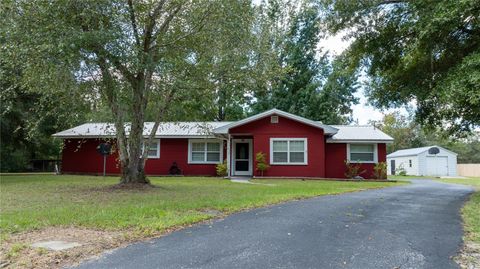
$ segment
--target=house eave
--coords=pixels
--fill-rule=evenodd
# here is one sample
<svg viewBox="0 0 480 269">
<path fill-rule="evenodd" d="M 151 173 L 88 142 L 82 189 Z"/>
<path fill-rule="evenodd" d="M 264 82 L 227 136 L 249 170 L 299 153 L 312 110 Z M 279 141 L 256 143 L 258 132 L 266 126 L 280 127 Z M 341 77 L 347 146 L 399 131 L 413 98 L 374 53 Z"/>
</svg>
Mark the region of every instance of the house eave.
<svg viewBox="0 0 480 269">
<path fill-rule="evenodd" d="M 326 142 L 329 143 L 386 143 L 388 144 L 393 143 L 393 140 L 366 139 L 353 139 L 343 140 L 331 139 L 327 139 Z"/>
<path fill-rule="evenodd" d="M 331 135 L 337 133 L 338 129 L 331 126 L 319 123 L 296 115 L 276 109 L 272 109 L 267 111 L 266 111 L 244 119 L 240 120 L 218 128 L 214 129 L 213 132 L 217 134 L 227 134 L 230 129 L 261 119 L 272 115 L 276 115 L 284 117 L 313 127 L 318 128 L 323 130 L 325 135 Z"/>
<path fill-rule="evenodd" d="M 117 138 L 113 135 L 97 135 L 93 136 L 81 135 L 52 135 L 52 137 L 64 139 L 108 139 Z M 181 138 L 194 139 L 207 139 L 218 138 L 217 136 L 211 135 L 161 135 L 157 135 L 153 138 L 160 139 L 164 138 L 167 139 Z M 144 136 L 144 138 L 148 138 L 148 136 Z"/>
</svg>

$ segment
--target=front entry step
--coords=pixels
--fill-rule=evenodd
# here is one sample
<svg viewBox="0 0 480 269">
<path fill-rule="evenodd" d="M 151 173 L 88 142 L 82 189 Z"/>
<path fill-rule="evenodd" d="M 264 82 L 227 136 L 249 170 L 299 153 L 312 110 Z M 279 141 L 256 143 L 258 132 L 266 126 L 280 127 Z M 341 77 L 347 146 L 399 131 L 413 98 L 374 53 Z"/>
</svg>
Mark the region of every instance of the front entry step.
<svg viewBox="0 0 480 269">
<path fill-rule="evenodd" d="M 233 182 L 242 183 L 252 183 L 249 181 L 253 178 L 246 176 L 233 176 L 231 178 L 230 176 L 230 180 Z"/>
</svg>

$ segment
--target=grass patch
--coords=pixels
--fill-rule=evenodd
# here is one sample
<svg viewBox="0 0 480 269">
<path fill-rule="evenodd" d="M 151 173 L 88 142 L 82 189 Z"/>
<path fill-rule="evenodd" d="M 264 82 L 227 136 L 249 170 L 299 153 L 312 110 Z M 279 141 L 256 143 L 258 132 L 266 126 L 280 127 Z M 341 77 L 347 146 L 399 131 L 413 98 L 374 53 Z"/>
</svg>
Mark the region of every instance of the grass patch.
<svg viewBox="0 0 480 269">
<path fill-rule="evenodd" d="M 480 178 L 476 178 L 470 177 L 471 178 L 447 179 L 435 179 L 435 180 L 446 183 L 451 183 L 467 185 L 473 186 L 477 191 L 472 195 L 465 205 L 462 210 L 462 216 L 464 220 L 464 225 L 466 233 L 465 237 L 467 241 L 472 241 L 480 245 Z"/>
<path fill-rule="evenodd" d="M 476 190 L 476 192 L 472 194 L 462 209 L 462 218 L 463 218 L 465 234 L 464 239 L 464 246 L 459 254 L 454 260 L 459 264 L 461 268 L 480 268 L 480 178 L 475 178 L 452 179 L 435 179 L 442 182 L 460 184 L 473 186 Z"/>
<path fill-rule="evenodd" d="M 215 178 L 185 177 L 180 178 L 152 177 L 152 183 L 157 187 L 144 190 L 116 190 L 108 187 L 119 182 L 117 177 L 74 176 L 70 175 L 31 175 L 17 176 L 2 176 L 0 183 L 1 192 L 0 201 L 0 227 L 2 236 L 19 232 L 53 226 L 72 226 L 108 230 L 133 229 L 146 235 L 161 232 L 168 228 L 197 222 L 214 217 L 210 212 L 215 211 L 227 213 L 293 199 L 346 192 L 397 185 L 403 183 L 373 182 L 302 181 L 298 180 L 261 180 L 260 183 L 275 184 L 273 186 L 233 183 L 227 180 Z"/>
</svg>

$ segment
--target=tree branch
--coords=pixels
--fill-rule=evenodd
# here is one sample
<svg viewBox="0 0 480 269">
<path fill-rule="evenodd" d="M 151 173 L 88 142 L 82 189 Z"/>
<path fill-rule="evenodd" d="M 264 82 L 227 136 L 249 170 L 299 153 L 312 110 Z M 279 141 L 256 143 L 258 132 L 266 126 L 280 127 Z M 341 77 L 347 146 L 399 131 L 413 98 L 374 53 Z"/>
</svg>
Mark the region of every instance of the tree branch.
<svg viewBox="0 0 480 269">
<path fill-rule="evenodd" d="M 127 164 L 129 159 L 128 156 L 128 152 L 126 148 L 126 135 L 123 117 L 123 113 L 117 101 L 117 97 L 114 90 L 114 79 L 110 73 L 106 59 L 99 55 L 98 64 L 103 78 L 104 86 L 100 88 L 115 118 L 114 124 L 115 126 L 118 146 L 119 148 L 120 158 L 123 164 Z"/>
<path fill-rule="evenodd" d="M 155 38 L 161 33 L 165 33 L 174 17 L 176 16 L 181 9 L 183 5 L 185 2 L 181 3 L 168 15 L 168 16 L 159 28 L 159 30 L 152 36 Z"/>
<path fill-rule="evenodd" d="M 213 11 L 212 12 L 210 8 L 209 11 L 204 13 L 204 17 L 203 15 L 199 22 L 200 23 L 195 24 L 191 31 L 170 42 L 166 44 L 163 45 L 165 46 L 169 46 L 174 44 L 180 41 L 181 40 L 186 38 L 196 33 L 198 33 L 205 24 L 203 23 L 210 15 Z M 157 43 L 152 49 L 157 47 L 158 45 Z"/>
<path fill-rule="evenodd" d="M 158 4 L 149 17 L 149 21 L 145 26 L 144 32 L 143 51 L 146 52 L 150 49 L 151 42 L 152 38 L 152 34 L 156 24 L 156 21 L 166 1 L 167 0 L 163 0 L 158 3 Z"/>
<path fill-rule="evenodd" d="M 136 20 L 135 13 L 133 6 L 133 2 L 132 0 L 128 0 L 128 4 L 129 8 L 130 18 L 132 26 L 134 36 L 137 46 L 140 46 L 140 42 L 139 37 Z"/>
<path fill-rule="evenodd" d="M 384 0 L 380 2 L 379 5 L 394 4 L 401 3 L 405 3 L 409 1 L 407 0 Z"/>
<path fill-rule="evenodd" d="M 169 105 L 174 95 L 174 91 L 173 89 L 169 91 L 169 92 L 165 98 L 165 101 L 163 105 L 159 106 L 159 107 L 155 121 L 154 125 L 151 130 L 147 140 L 145 144 L 145 148 L 147 149 L 151 146 L 150 145 L 154 138 L 160 124 L 164 117 L 164 114 L 168 108 Z M 144 166 L 148 158 L 148 150 L 144 150 L 142 156 L 144 164 Z"/>
</svg>

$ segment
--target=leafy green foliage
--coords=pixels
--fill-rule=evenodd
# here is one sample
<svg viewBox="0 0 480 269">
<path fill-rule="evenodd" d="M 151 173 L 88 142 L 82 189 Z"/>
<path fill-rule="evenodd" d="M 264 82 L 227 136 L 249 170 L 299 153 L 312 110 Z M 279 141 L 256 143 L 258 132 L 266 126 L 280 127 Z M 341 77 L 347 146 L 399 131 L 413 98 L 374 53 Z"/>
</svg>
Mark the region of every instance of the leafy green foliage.
<svg viewBox="0 0 480 269">
<path fill-rule="evenodd" d="M 270 167 L 270 166 L 266 160 L 266 156 L 265 153 L 261 152 L 257 152 L 255 157 L 256 163 L 256 170 L 260 172 L 261 176 L 263 176 L 265 171 L 267 171 Z"/>
<path fill-rule="evenodd" d="M 357 88 L 355 71 L 346 67 L 344 59 L 332 60 L 330 56 L 318 50 L 321 35 L 320 18 L 318 6 L 309 1 L 300 2 L 296 11 L 285 14 L 281 10 L 288 10 L 288 3 L 280 3 L 276 0 L 269 4 L 265 6 L 266 12 L 265 16 L 274 21 L 272 31 L 277 35 L 273 35 L 272 48 L 278 56 L 277 62 L 282 69 L 278 76 L 272 78 L 271 86 L 255 91 L 255 99 L 252 105 L 253 112 L 255 113 L 272 108 L 276 108 L 309 118 L 331 124 L 348 122 L 351 111 L 351 105 L 357 103 L 357 99 L 353 95 Z M 287 21 L 282 25 L 278 20 Z"/>
<path fill-rule="evenodd" d="M 353 179 L 360 176 L 366 172 L 366 170 L 362 170 L 361 165 L 361 163 L 352 163 L 347 160 L 345 160 L 346 171 L 345 174 L 346 178 Z"/>
<path fill-rule="evenodd" d="M 72 123 L 77 124 L 87 119 L 89 109 L 88 104 L 81 99 L 75 100 L 69 92 L 42 91 L 42 85 L 31 87 L 23 82 L 22 62 L 9 63 L 5 61 L 6 52 L 3 46 L 0 53 L 0 86 L 2 90 L 0 97 L 1 107 L 0 122 L 1 136 L 0 159 L 0 171 L 6 172 L 24 171 L 31 168 L 29 163 L 33 159 L 58 159 L 61 151 L 61 141 L 52 138 L 51 134 L 66 128 L 70 128 Z M 65 88 L 69 87 L 66 81 Z M 72 114 L 72 110 L 77 112 Z"/>
<path fill-rule="evenodd" d="M 143 2 L 118 0 L 100 1 L 74 1 L 65 0 L 56 2 L 34 1 L 2 1 L 2 21 L 0 31 L 7 41 L 1 56 L 10 64 L 20 61 L 22 74 L 20 83 L 30 89 L 35 88 L 48 96 L 61 95 L 74 100 L 93 100 L 115 125 L 123 183 L 148 182 L 143 173 L 146 157 L 141 152 L 142 145 L 150 143 L 160 121 L 180 119 L 184 115 L 201 115 L 190 119 L 201 118 L 203 112 L 209 112 L 215 103 L 207 100 L 215 100 L 213 92 L 225 92 L 211 85 L 242 86 L 238 81 L 244 81 L 243 67 L 249 63 L 244 44 L 243 50 L 235 51 L 234 45 L 237 39 L 248 42 L 244 36 L 249 35 L 252 7 L 245 1 L 190 1 L 184 0 Z M 143 135 L 144 122 L 149 119 L 157 123 L 145 143 Z M 232 77 L 239 73 L 243 76 L 233 77 L 230 83 L 226 83 L 218 78 Z M 125 125 L 130 122 L 127 141 Z M 222 107 L 231 101 L 222 101 Z M 226 92 L 224 96 L 230 96 L 231 92 Z"/>
<path fill-rule="evenodd" d="M 402 149 L 436 145 L 446 148 L 458 154 L 457 159 L 458 163 L 480 163 L 480 134 L 474 133 L 463 138 L 459 138 L 453 137 L 447 132 L 438 128 L 434 129 L 430 128 L 422 128 L 414 119 L 412 115 L 406 116 L 396 112 L 392 113 L 386 114 L 380 123 L 374 123 L 383 131 L 394 138 L 393 143 L 387 145 L 387 152 L 390 153 Z"/>
<path fill-rule="evenodd" d="M 216 170 L 217 176 L 222 177 L 224 177 L 228 175 L 228 171 L 227 162 L 225 159 L 223 162 L 216 165 Z"/>
<path fill-rule="evenodd" d="M 476 0 L 450 1 L 425 0 L 421 1 L 348 1 L 322 0 L 321 3 L 325 11 L 325 22 L 332 33 L 337 33 L 346 29 L 353 41 L 345 55 L 358 70 L 364 70 L 370 79 L 367 84 L 368 95 L 373 104 L 381 108 L 397 107 L 415 101 L 417 108 L 416 113 L 418 121 L 423 125 L 439 126 L 458 136 L 473 129 L 480 124 L 480 31 L 479 18 L 480 2 Z"/>
<path fill-rule="evenodd" d="M 374 165 L 374 170 L 373 175 L 375 179 L 381 179 L 379 180 L 386 179 L 387 179 L 387 166 L 386 162 L 379 162 Z"/>
<path fill-rule="evenodd" d="M 401 165 L 395 170 L 395 174 L 399 176 L 407 176 L 407 174 L 406 170 L 403 166 L 403 164 Z"/>
</svg>

